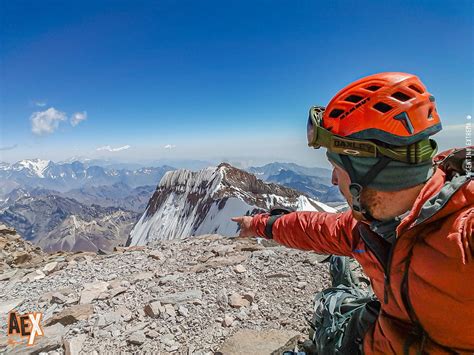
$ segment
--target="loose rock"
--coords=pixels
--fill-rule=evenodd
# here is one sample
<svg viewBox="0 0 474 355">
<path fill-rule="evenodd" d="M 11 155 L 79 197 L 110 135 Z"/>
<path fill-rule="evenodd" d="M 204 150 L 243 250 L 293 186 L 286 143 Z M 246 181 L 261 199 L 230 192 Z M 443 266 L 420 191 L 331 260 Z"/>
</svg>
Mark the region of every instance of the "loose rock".
<svg viewBox="0 0 474 355">
<path fill-rule="evenodd" d="M 234 270 L 235 272 L 240 274 L 241 273 L 245 273 L 247 271 L 245 267 L 242 265 L 240 264 L 236 266 L 235 265 Z"/>
<path fill-rule="evenodd" d="M 99 297 L 102 293 L 106 291 L 108 286 L 108 283 L 103 281 L 96 281 L 98 282 L 89 283 L 85 285 L 80 297 L 80 304 L 88 304 Z"/>
<path fill-rule="evenodd" d="M 56 261 L 48 263 L 44 266 L 42 271 L 47 275 L 48 275 L 58 270 L 59 268 L 59 263 Z"/>
<path fill-rule="evenodd" d="M 137 331 L 138 332 L 133 333 L 128 337 L 127 342 L 134 345 L 142 345 L 144 342 L 145 344 L 146 339 L 145 335 L 141 332 Z"/>
<path fill-rule="evenodd" d="M 245 298 L 241 295 L 237 293 L 233 293 L 229 298 L 229 305 L 232 307 L 236 308 L 245 307 L 249 306 L 251 302 L 247 299 Z"/>
<path fill-rule="evenodd" d="M 53 325 L 59 323 L 63 325 L 67 325 L 75 323 L 78 321 L 88 319 L 89 316 L 93 314 L 93 306 L 90 304 L 82 304 L 66 308 L 60 312 L 50 319 L 46 321 L 46 325 Z"/>
<path fill-rule="evenodd" d="M 84 343 L 88 335 L 82 334 L 70 339 L 64 339 L 63 343 L 66 355 L 79 355 L 82 349 Z"/>
<path fill-rule="evenodd" d="M 158 301 L 145 305 L 147 306 L 144 307 L 144 311 L 146 315 L 153 318 L 157 318 L 160 316 L 161 312 L 162 304 Z"/>
</svg>

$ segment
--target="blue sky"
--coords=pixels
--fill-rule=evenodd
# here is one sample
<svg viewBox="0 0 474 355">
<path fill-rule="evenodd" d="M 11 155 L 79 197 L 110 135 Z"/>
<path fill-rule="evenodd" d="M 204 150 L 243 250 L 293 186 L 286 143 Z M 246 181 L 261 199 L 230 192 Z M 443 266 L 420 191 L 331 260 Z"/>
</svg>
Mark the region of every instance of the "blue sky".
<svg viewBox="0 0 474 355">
<path fill-rule="evenodd" d="M 436 97 L 440 114 L 447 131 L 440 135 L 441 147 L 462 141 L 466 116 L 472 114 L 473 90 L 473 0 L 389 1 L 118 1 L 14 1 L 0 0 L 0 78 L 1 160 L 8 161 L 37 157 L 59 160 L 75 155 L 95 157 L 111 157 L 128 161 L 150 159 L 177 158 L 258 162 L 277 160 L 293 161 L 309 165 L 323 165 L 324 153 L 306 148 L 305 127 L 308 108 L 315 104 L 326 104 L 337 91 L 352 81 L 366 75 L 383 71 L 403 71 L 417 74 Z"/>
</svg>

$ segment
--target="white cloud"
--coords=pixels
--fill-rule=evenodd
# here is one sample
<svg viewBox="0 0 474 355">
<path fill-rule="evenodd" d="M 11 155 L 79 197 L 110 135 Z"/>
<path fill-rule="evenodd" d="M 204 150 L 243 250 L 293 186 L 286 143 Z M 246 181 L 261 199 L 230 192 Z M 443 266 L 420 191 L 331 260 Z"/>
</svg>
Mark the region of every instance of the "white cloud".
<svg viewBox="0 0 474 355">
<path fill-rule="evenodd" d="M 54 132 L 58 127 L 60 122 L 66 120 L 66 114 L 63 112 L 57 110 L 53 107 L 52 107 L 44 111 L 39 111 L 35 112 L 31 115 L 30 119 L 32 126 L 32 132 L 37 135 L 50 134 Z"/>
<path fill-rule="evenodd" d="M 15 149 L 18 145 L 19 144 L 13 144 L 15 145 L 7 146 L 0 147 L 0 151 L 4 151 L 11 150 Z"/>
<path fill-rule="evenodd" d="M 170 150 L 176 148 L 176 145 L 175 145 L 168 144 L 164 146 L 164 149 L 166 149 Z"/>
<path fill-rule="evenodd" d="M 34 101 L 34 103 L 33 101 L 34 105 L 39 106 L 37 107 L 42 107 L 46 106 L 47 103 L 44 101 Z"/>
<path fill-rule="evenodd" d="M 100 147 L 95 150 L 100 151 L 102 151 L 117 152 L 129 149 L 131 146 L 130 145 L 126 145 L 121 147 L 113 148 L 109 145 L 101 147 Z"/>
<path fill-rule="evenodd" d="M 77 112 L 72 115 L 70 121 L 72 126 L 74 127 L 78 125 L 81 122 L 87 119 L 87 112 L 85 111 L 81 112 Z"/>
</svg>

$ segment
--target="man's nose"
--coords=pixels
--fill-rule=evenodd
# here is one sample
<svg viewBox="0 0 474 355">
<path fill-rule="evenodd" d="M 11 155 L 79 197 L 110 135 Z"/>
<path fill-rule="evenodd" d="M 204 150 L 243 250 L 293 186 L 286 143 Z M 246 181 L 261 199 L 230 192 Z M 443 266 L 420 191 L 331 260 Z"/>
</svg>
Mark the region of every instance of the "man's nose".
<svg viewBox="0 0 474 355">
<path fill-rule="evenodd" d="M 333 169 L 332 176 L 332 184 L 337 186 L 338 185 L 338 181 L 336 171 L 337 170 Z"/>
</svg>

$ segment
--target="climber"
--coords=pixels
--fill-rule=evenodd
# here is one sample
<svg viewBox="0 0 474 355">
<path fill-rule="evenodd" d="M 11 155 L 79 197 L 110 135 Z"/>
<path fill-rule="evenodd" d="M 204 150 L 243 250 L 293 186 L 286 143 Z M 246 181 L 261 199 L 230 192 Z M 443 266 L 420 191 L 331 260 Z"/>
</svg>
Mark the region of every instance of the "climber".
<svg viewBox="0 0 474 355">
<path fill-rule="evenodd" d="M 319 354 L 343 353 L 395 354 L 433 353 L 434 354 L 474 353 L 474 183 L 467 168 L 470 153 L 466 159 L 466 148 L 454 149 L 438 154 L 436 142 L 429 137 L 442 129 L 434 98 L 416 76 L 404 73 L 388 72 L 365 77 L 349 85 L 338 93 L 326 107 L 311 107 L 307 124 L 308 145 L 314 148 L 327 147 L 327 157 L 333 168 L 332 183 L 337 185 L 350 206 L 347 211 L 340 213 L 315 212 L 270 213 L 232 218 L 240 225 L 240 237 L 258 236 L 271 239 L 288 247 L 353 258 L 359 262 L 370 281 L 374 296 L 356 291 L 357 283 L 349 279 L 316 297 L 313 335 L 314 351 Z M 322 329 L 325 324 L 341 325 L 338 331 Z M 331 271 L 340 264 L 343 259 L 332 258 Z M 333 307 L 327 307 L 332 297 L 340 297 L 332 301 Z M 341 312 L 333 312 L 336 303 Z"/>
</svg>

